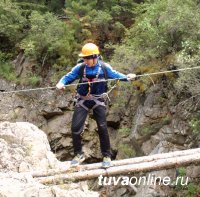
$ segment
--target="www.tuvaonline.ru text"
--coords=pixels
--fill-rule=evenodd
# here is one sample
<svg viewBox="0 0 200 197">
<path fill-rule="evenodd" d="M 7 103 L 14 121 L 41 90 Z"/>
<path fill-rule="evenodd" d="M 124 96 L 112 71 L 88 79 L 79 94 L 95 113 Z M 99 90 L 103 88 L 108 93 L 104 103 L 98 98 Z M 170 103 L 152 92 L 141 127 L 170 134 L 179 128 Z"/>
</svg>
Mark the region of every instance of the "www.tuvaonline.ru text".
<svg viewBox="0 0 200 197">
<path fill-rule="evenodd" d="M 150 173 L 147 177 L 145 176 L 138 177 L 134 176 L 133 177 L 123 176 L 116 177 L 114 176 L 110 177 L 106 177 L 101 175 L 98 177 L 98 184 L 101 185 L 105 186 L 108 185 L 120 185 L 118 184 L 125 185 L 163 185 L 187 185 L 188 183 L 188 177 L 184 177 L 180 176 L 176 177 L 175 181 L 173 180 L 169 177 L 168 176 L 164 177 L 157 177 L 151 174 Z"/>
</svg>

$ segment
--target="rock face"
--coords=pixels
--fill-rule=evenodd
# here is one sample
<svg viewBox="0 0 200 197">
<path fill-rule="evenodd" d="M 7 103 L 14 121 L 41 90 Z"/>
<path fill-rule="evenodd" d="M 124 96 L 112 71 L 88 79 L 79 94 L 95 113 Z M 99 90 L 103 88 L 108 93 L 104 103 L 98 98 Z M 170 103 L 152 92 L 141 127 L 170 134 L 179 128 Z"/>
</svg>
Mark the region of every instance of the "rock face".
<svg viewBox="0 0 200 197">
<path fill-rule="evenodd" d="M 37 62 L 33 59 L 32 59 L 25 57 L 24 53 L 22 51 L 13 62 L 14 66 L 15 64 L 15 69 L 17 76 L 19 76 L 23 78 L 26 77 L 34 71 L 35 67 L 37 64 Z"/>
<path fill-rule="evenodd" d="M 199 134 L 193 132 L 190 121 L 194 118 L 199 119 L 200 99 L 200 95 L 191 99 L 192 98 L 177 98 L 173 90 L 162 86 L 162 84 L 157 84 L 148 89 L 143 96 L 133 98 L 129 104 L 124 115 L 129 114 L 129 120 L 131 123 L 131 128 L 128 133 L 125 126 L 123 130 L 125 116 L 121 117 L 120 124 L 115 145 L 117 150 L 117 159 L 126 158 L 126 156 L 131 157 L 153 154 L 170 152 L 171 151 L 182 150 L 199 147 Z M 135 194 L 131 196 L 141 197 L 146 196 L 150 197 L 157 196 L 171 196 L 175 186 L 173 187 L 160 185 L 141 185 L 143 186 L 138 186 L 131 191 Z M 173 169 L 169 170 L 156 171 L 149 173 L 152 175 L 163 178 L 164 177 L 169 176 L 172 180 L 176 178 L 178 169 Z M 199 179 L 199 173 L 197 173 L 199 166 L 191 166 L 184 169 L 186 175 L 191 178 L 191 182 Z M 148 178 L 148 173 L 144 175 Z M 130 191 L 129 187 L 126 192 Z M 196 173 L 195 179 L 194 177 L 194 173 Z M 135 176 L 140 177 L 140 174 Z M 134 101 L 138 99 L 138 102 Z"/>
<path fill-rule="evenodd" d="M 35 126 L 29 123 L 21 122 L 13 123 L 5 122 L 0 124 L 0 169 L 7 171 L 21 172 L 37 170 L 42 169 L 46 170 L 50 168 L 55 168 L 57 164 L 57 160 L 53 154 L 50 149 L 49 143 L 47 139 L 46 134 Z"/>
<path fill-rule="evenodd" d="M 35 181 L 29 172 L 30 171 L 40 170 L 45 171 L 52 168 L 61 168 L 62 163 L 58 161 L 53 153 L 51 152 L 47 137 L 45 133 L 32 124 L 25 122 L 10 123 L 8 122 L 2 122 L 0 125 L 0 177 L 1 181 L 0 186 L 0 196 L 9 197 L 17 196 L 28 197 L 34 196 L 35 197 L 52 197 L 57 196 L 61 197 L 70 196 L 81 196 L 79 197 L 91 196 L 92 197 L 99 196 L 98 193 L 89 191 L 86 183 L 81 191 L 81 184 L 62 185 L 62 187 L 56 186 L 45 186 Z"/>
<path fill-rule="evenodd" d="M 11 84 L 8 82 L 2 79 L 0 79 L 0 92 L 9 91 L 14 89 L 16 85 L 15 84 Z"/>
<path fill-rule="evenodd" d="M 125 104 L 123 109 L 111 106 L 107 118 L 111 143 L 113 151 L 114 158 L 121 159 L 132 157 L 185 149 L 196 147 L 200 147 L 200 135 L 193 133 L 190 123 L 191 119 L 199 119 L 200 97 L 191 98 L 177 98 L 175 93 L 170 89 L 165 87 L 161 84 L 157 84 L 151 87 L 145 94 L 135 96 L 123 95 L 124 100 L 120 100 L 118 104 Z M 0 94 L 0 121 L 9 121 L 13 122 L 22 121 L 33 123 L 41 129 L 47 134 L 51 148 L 56 154 L 57 159 L 62 160 L 70 160 L 73 156 L 73 152 L 70 127 L 73 113 L 72 98 L 72 94 L 68 92 L 63 93 L 53 90 L 46 90 L 44 91 L 35 91 L 4 95 Z M 99 147 L 99 140 L 96 131 L 97 127 L 92 115 L 90 113 L 85 125 L 85 130 L 82 136 L 84 146 L 83 148 L 86 154 L 87 161 L 96 162 L 101 160 L 101 155 Z M 3 137 L 0 149 L 8 152 L 7 157 L 4 162 L 4 166 L 8 166 L 8 170 L 12 169 L 16 172 L 20 171 L 25 171 L 30 168 L 38 169 L 31 162 L 23 160 L 27 150 L 14 150 L 6 145 Z M 162 195 L 162 189 L 158 188 L 138 187 L 138 197 L 140 192 L 147 196 L 149 194 Z M 199 167 L 192 167 L 186 169 L 186 174 L 191 174 L 192 178 L 199 177 L 198 173 Z M 22 87 L 16 87 L 7 83 L 1 82 L 1 91 L 13 90 L 15 88 L 22 89 Z M 15 153 L 17 167 L 7 161 L 13 157 L 11 153 L 13 150 Z M 173 178 L 175 170 L 169 171 L 153 172 L 163 176 L 170 173 Z M 47 160 L 43 160 L 41 165 L 45 168 L 48 164 Z M 14 140 L 11 136 L 7 139 Z M 22 151 L 23 155 L 20 154 Z"/>
<path fill-rule="evenodd" d="M 53 152 L 55 153 L 58 159 L 63 161 L 72 159 L 73 155 L 73 149 L 71 135 L 71 123 L 73 111 L 72 99 L 74 95 L 67 91 L 63 93 L 64 92 L 48 89 L 47 90 L 37 91 L 33 91 L 21 92 L 13 94 L 0 94 L 0 121 L 6 121 L 15 122 L 22 121 L 29 122 L 35 125 L 41 129 L 47 134 L 49 142 Z M 98 135 L 95 131 L 97 127 L 95 122 L 90 114 L 89 122 L 91 123 L 85 125 L 85 131 L 83 137 L 84 149 L 88 158 L 92 156 L 94 158 L 100 159 L 101 155 L 99 149 L 95 149 L 91 147 L 99 147 Z M 1 91 L 8 91 L 18 89 L 23 89 L 22 87 L 14 87 L 8 83 L 3 80 Z M 93 140 L 90 139 L 89 132 L 91 135 Z M 29 89 L 26 87 L 25 89 Z"/>
<path fill-rule="evenodd" d="M 145 98 L 144 103 L 137 106 L 136 114 L 133 119 L 133 122 L 131 132 L 131 140 L 136 148 L 144 155 L 163 153 L 179 150 L 182 150 L 197 147 L 199 146 L 199 142 L 196 141 L 200 135 L 193 132 L 189 123 L 190 120 L 195 117 L 199 119 L 200 118 L 198 110 L 200 109 L 199 95 L 195 98 L 191 99 L 185 99 L 181 102 L 176 101 L 172 91 L 165 89 L 160 85 L 155 86 L 150 88 L 146 95 L 146 100 Z M 156 196 L 172 196 L 172 192 L 175 186 L 167 186 L 155 184 L 156 185 L 142 185 L 137 188 L 136 197 L 145 196 L 151 197 Z M 156 171 L 148 173 L 162 179 L 167 176 L 172 180 L 175 180 L 177 176 L 177 169 L 172 169 L 168 170 Z M 186 171 L 184 176 L 189 177 L 191 182 L 199 178 L 199 173 L 196 173 L 195 179 L 193 174 L 199 170 L 199 166 L 191 166 L 183 169 Z M 148 174 L 145 175 L 148 177 Z"/>
<path fill-rule="evenodd" d="M 29 122 L 37 126 L 43 130 L 48 134 L 48 138 L 51 144 L 60 140 L 71 138 L 69 129 L 66 129 L 68 125 L 70 129 L 70 123 L 71 119 L 70 110 L 71 112 L 70 103 L 71 97 L 63 93 L 50 90 L 47 89 L 43 91 L 21 92 L 13 94 L 0 94 L 0 121 L 6 121 L 15 122 L 22 121 Z M 1 83 L 2 87 L 1 86 L 1 91 L 8 91 L 18 89 L 28 89 L 28 87 L 25 88 L 21 87 L 17 87 L 15 88 L 11 85 L 5 82 L 6 83 Z M 60 159 L 64 159 L 66 160 L 70 158 L 68 154 L 68 156 L 66 156 L 65 150 L 64 153 L 60 153 Z M 63 148 L 59 148 L 59 152 Z M 65 114 L 67 116 L 61 116 Z M 56 151 L 56 149 L 53 150 Z"/>
</svg>

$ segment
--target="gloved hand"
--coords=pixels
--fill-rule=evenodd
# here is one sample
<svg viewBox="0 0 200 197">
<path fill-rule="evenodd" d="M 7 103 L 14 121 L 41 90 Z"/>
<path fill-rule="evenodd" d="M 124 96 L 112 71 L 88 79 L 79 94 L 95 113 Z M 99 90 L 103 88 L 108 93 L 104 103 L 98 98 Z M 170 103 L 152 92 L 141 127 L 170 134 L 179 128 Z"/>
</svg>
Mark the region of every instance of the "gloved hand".
<svg viewBox="0 0 200 197">
<path fill-rule="evenodd" d="M 59 83 L 56 84 L 56 88 L 60 90 L 65 90 L 65 85 L 59 82 Z"/>
<path fill-rule="evenodd" d="M 135 79 L 136 78 L 136 74 L 133 74 L 131 73 L 127 75 L 127 80 L 130 81 Z"/>
</svg>

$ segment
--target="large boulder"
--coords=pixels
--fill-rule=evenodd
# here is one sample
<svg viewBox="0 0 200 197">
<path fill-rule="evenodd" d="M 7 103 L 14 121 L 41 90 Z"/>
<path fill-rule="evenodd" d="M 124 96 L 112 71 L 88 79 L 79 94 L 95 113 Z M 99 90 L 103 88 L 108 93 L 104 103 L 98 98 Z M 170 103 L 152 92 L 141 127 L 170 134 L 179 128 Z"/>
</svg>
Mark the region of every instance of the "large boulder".
<svg viewBox="0 0 200 197">
<path fill-rule="evenodd" d="M 88 196 L 95 197 L 100 195 L 95 192 L 89 191 L 88 187 L 86 182 L 82 182 L 75 184 L 63 184 L 60 186 L 53 185 L 49 186 L 46 186 L 39 183 L 33 178 L 31 172 L 34 171 L 46 171 L 53 168 L 59 169 L 68 168 L 69 166 L 69 162 L 63 163 L 57 160 L 55 156 L 51 151 L 50 146 L 45 133 L 32 124 L 25 122 L 10 123 L 8 122 L 2 122 L 0 125 L 0 177 L 1 181 L 0 186 L 0 196 L 9 197 L 17 196 L 28 197 L 34 196 L 35 197 L 52 197 L 54 196 L 63 197 L 67 196 L 71 197 L 76 196 L 84 197 Z"/>
<path fill-rule="evenodd" d="M 41 170 L 39 169 L 47 170 L 50 168 L 54 168 L 58 165 L 58 161 L 55 156 L 51 151 L 47 137 L 45 133 L 32 124 L 25 122 L 20 122 L 14 123 L 4 122 L 0 124 L 0 167 L 1 171 L 11 171 L 20 172 L 36 170 Z"/>
</svg>

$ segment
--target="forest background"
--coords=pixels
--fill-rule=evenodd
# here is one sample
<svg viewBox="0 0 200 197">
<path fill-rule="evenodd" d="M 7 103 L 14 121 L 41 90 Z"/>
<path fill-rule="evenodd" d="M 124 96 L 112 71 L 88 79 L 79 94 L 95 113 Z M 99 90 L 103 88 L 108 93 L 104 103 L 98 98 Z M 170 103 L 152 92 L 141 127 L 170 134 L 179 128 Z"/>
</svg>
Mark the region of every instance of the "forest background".
<svg viewBox="0 0 200 197">
<path fill-rule="evenodd" d="M 190 68 L 200 66 L 200 0 L 106 0 L 104 1 L 96 0 L 2 0 L 0 2 L 0 77 L 15 84 L 19 89 L 26 87 L 38 87 L 55 86 L 59 79 L 70 70 L 76 64 L 82 45 L 88 42 L 93 42 L 98 45 L 104 60 L 112 65 L 114 69 L 118 70 L 126 74 L 131 72 L 138 74 L 149 73 L 182 68 Z M 134 91 L 134 97 L 141 96 L 141 100 L 148 96 L 150 87 L 156 84 L 161 84 L 173 93 L 177 105 L 188 98 L 192 102 L 192 98 L 197 98 L 200 93 L 200 69 L 196 69 L 188 71 L 172 74 L 158 75 L 138 79 L 132 83 L 121 84 L 123 93 L 118 95 L 118 102 L 114 102 L 118 109 L 121 105 L 125 111 L 124 95 L 131 95 Z M 200 112 L 198 108 L 186 121 L 190 128 L 192 135 L 196 140 L 200 133 Z M 23 75 L 16 71 L 16 62 L 21 59 L 31 62 L 30 66 L 30 70 Z M 152 130 L 153 124 L 149 124 L 145 129 L 139 131 L 145 136 Z M 122 147 L 127 157 L 132 157 L 132 152 L 126 147 Z M 160 102 L 165 104 L 166 100 L 170 100 L 170 96 L 157 98 Z M 130 134 L 130 129 L 119 128 L 122 134 Z M 193 185 L 192 189 L 194 193 L 198 193 L 199 189 Z M 169 120 L 163 117 L 163 124 L 168 124 Z M 190 105 L 187 103 L 188 111 L 192 111 Z"/>
<path fill-rule="evenodd" d="M 109 61 L 116 68 L 126 72 L 145 73 L 169 69 L 169 66 L 179 68 L 196 66 L 199 64 L 200 44 L 200 8 L 198 0 L 188 0 L 184 1 L 180 0 L 161 0 L 157 1 L 151 0 L 124 0 L 120 1 L 116 0 L 107 1 L 91 0 L 71 1 L 59 0 L 30 0 L 2 0 L 0 4 L 0 75 L 19 84 L 36 86 L 41 84 L 48 75 L 50 84 L 55 84 L 59 78 L 73 67 L 76 63 L 78 55 L 83 44 L 90 41 L 96 43 L 100 48 L 102 54 L 105 61 Z M 181 74 L 174 84 L 177 91 L 192 94 L 199 93 L 199 71 L 194 71 Z M 21 51 L 26 57 L 33 59 L 36 62 L 32 71 L 29 75 L 22 79 L 15 74 L 12 62 Z M 142 92 L 148 89 L 148 83 L 143 80 L 141 83 L 136 84 Z"/>
</svg>

